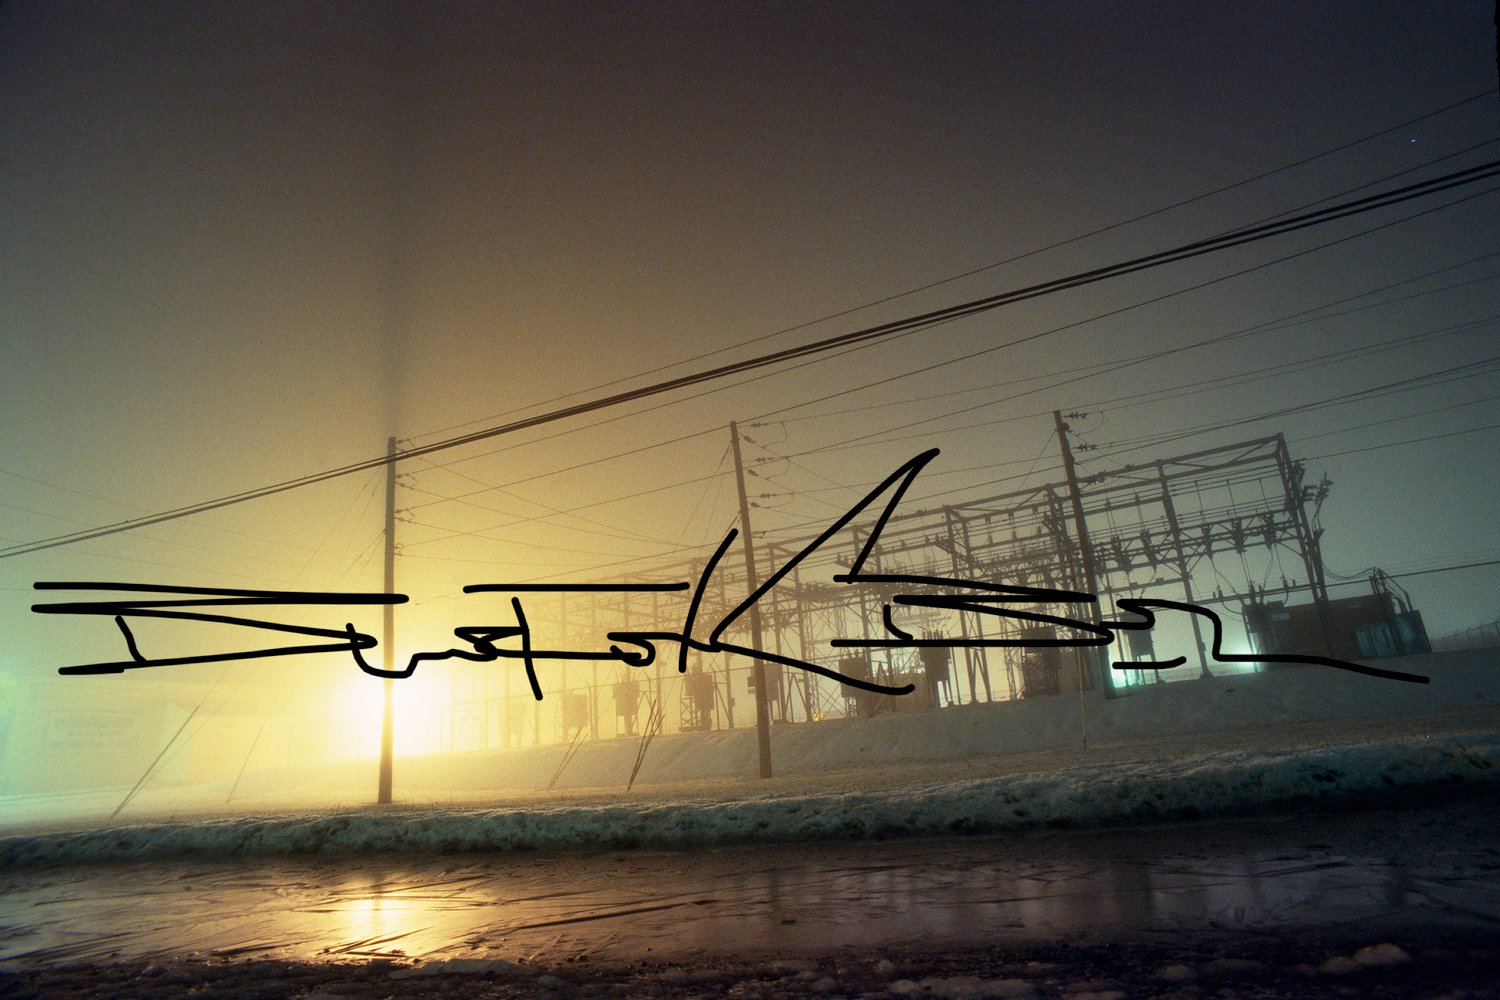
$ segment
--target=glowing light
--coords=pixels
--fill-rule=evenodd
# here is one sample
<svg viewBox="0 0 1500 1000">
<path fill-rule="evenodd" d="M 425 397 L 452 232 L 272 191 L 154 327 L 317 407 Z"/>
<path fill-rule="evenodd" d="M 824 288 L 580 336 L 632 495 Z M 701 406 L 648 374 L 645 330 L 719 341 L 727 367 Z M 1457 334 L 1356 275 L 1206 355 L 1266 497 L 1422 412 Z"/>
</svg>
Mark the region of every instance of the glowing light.
<svg viewBox="0 0 1500 1000">
<path fill-rule="evenodd" d="M 444 749 L 442 735 L 452 703 L 452 668 L 441 664 L 422 664 L 412 676 L 393 680 L 394 755 L 399 757 L 439 752 Z M 351 673 L 331 711 L 328 741 L 330 757 L 377 760 L 379 754 L 384 698 L 384 679 L 356 671 Z"/>
</svg>

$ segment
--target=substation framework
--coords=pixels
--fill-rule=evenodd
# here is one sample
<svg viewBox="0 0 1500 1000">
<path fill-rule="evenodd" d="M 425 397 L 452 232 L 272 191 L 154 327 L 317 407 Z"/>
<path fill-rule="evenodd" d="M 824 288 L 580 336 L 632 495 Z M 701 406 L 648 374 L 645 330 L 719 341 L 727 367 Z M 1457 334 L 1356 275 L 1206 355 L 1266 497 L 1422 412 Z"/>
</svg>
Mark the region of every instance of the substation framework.
<svg viewBox="0 0 1500 1000">
<path fill-rule="evenodd" d="M 1155 597 L 1226 609 L 1232 621 L 1241 602 L 1297 593 L 1327 601 L 1316 518 L 1329 484 L 1311 485 L 1280 434 L 938 507 L 896 512 L 885 525 L 865 567 L 867 573 L 918 575 L 1098 594 L 1097 613 L 1110 620 L 1120 597 Z M 862 672 L 884 683 L 917 685 L 906 697 L 870 695 L 805 670 L 766 662 L 769 711 L 774 722 L 802 722 L 1066 693 L 1105 684 L 1115 687 L 1169 679 L 1161 671 L 1109 671 L 1109 660 L 1189 658 L 1172 676 L 1206 675 L 1213 669 L 1209 636 L 1196 615 L 1178 615 L 1100 655 L 1082 647 L 1036 645 L 1036 640 L 1082 638 L 1068 629 L 966 610 L 901 607 L 897 625 L 913 636 L 948 639 L 953 650 L 873 647 L 863 656 L 830 645 L 831 639 L 885 639 L 884 606 L 896 593 L 959 593 L 955 588 L 839 584 L 878 516 L 882 497 L 841 533 L 810 553 L 761 600 L 762 648 L 848 674 Z M 544 699 L 534 700 L 517 661 L 453 667 L 452 700 L 427 722 L 440 730 L 427 749 L 439 752 L 755 726 L 751 660 L 738 655 L 689 652 L 687 673 L 678 672 L 678 644 L 661 641 L 653 664 L 635 668 L 616 661 L 537 661 Z M 605 650 L 610 630 L 677 631 L 685 625 L 688 592 L 570 592 L 525 602 L 534 648 Z M 701 639 L 748 595 L 743 550 L 735 544 L 707 583 L 694 634 Z M 815 540 L 812 536 L 757 541 L 758 578 L 763 580 Z M 623 583 L 698 582 L 707 556 L 652 568 Z M 1084 622 L 1097 612 L 1088 605 L 1033 602 L 1025 610 Z M 729 642 L 752 645 L 743 616 L 724 635 Z M 1012 645 L 969 645 L 975 640 Z"/>
</svg>

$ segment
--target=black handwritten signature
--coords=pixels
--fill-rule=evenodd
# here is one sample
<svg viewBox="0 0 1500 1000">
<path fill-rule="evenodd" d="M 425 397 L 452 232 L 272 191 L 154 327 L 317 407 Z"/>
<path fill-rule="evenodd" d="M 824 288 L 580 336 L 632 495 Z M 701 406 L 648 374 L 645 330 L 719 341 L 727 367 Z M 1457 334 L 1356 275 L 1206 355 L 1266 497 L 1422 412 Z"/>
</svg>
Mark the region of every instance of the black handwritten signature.
<svg viewBox="0 0 1500 1000">
<path fill-rule="evenodd" d="M 732 528 L 707 562 L 697 582 L 560 584 L 493 583 L 466 586 L 463 593 L 509 593 L 514 623 L 458 627 L 453 634 L 468 647 L 414 653 L 400 669 L 375 668 L 362 655 L 379 642 L 348 623 L 342 630 L 299 626 L 185 609 L 211 607 L 306 605 L 385 605 L 406 603 L 402 594 L 289 592 L 108 583 L 35 583 L 37 590 L 100 590 L 192 596 L 157 600 L 84 601 L 33 605 L 34 613 L 113 616 L 125 640 L 130 659 L 61 667 L 63 675 L 107 674 L 148 667 L 327 652 L 349 652 L 360 669 L 376 678 L 410 678 L 420 662 L 459 659 L 480 663 L 521 659 L 535 699 L 544 698 L 535 667 L 538 660 L 613 660 L 635 668 L 655 663 L 658 643 L 678 643 L 678 671 L 686 673 L 688 652 L 734 653 L 811 672 L 854 688 L 890 695 L 910 694 L 915 685 L 892 686 L 845 674 L 813 662 L 724 640 L 724 633 L 788 574 L 889 492 L 875 525 L 848 571 L 833 577 L 835 584 L 874 586 L 891 597 L 880 602 L 887 639 L 832 639 L 834 648 L 1087 647 L 1110 645 L 1118 632 L 1153 629 L 1156 610 L 1178 611 L 1205 617 L 1212 626 L 1211 655 L 1216 662 L 1317 664 L 1386 679 L 1428 684 L 1428 677 L 1310 654 L 1227 654 L 1221 649 L 1222 623 L 1214 612 L 1198 605 L 1159 599 L 1120 599 L 1117 607 L 1136 618 L 1095 623 L 1005 606 L 1016 603 L 1097 605 L 1097 596 L 1086 592 L 921 575 L 868 573 L 863 570 L 884 528 L 915 477 L 939 452 L 932 448 L 905 463 L 774 572 L 700 639 L 698 617 L 706 587 L 737 534 Z M 520 594 L 544 592 L 688 592 L 692 591 L 683 626 L 679 631 L 616 630 L 605 634 L 610 643 L 606 651 L 534 648 Z M 194 656 L 148 658 L 141 653 L 127 621 L 136 617 L 211 622 L 331 641 Z M 1061 626 L 1082 634 L 1075 638 L 917 639 L 897 626 L 891 617 L 892 605 L 951 610 L 1032 623 Z M 1163 662 L 1113 662 L 1115 670 L 1166 670 L 1186 662 L 1181 656 Z M 891 593 L 891 587 L 915 589 L 910 593 Z"/>
</svg>

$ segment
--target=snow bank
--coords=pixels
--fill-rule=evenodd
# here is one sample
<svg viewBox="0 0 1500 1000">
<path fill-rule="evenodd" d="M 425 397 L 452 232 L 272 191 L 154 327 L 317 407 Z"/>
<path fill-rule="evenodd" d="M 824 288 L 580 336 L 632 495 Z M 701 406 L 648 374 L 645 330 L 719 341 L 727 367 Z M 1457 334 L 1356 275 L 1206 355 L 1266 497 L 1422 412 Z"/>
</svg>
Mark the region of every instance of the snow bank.
<svg viewBox="0 0 1500 1000">
<path fill-rule="evenodd" d="M 1494 785 L 1500 778 L 1500 732 L 1417 739 L 1374 745 L 1280 751 L 1237 751 L 1195 760 L 1081 766 L 1064 770 L 870 791 L 601 805 L 535 806 L 505 809 L 398 810 L 371 808 L 340 813 L 174 823 L 0 838 L 0 867 L 151 858 L 557 850 L 700 846 L 756 841 L 813 841 L 983 833 L 1047 826 L 1091 826 L 1190 816 L 1228 815 L 1310 802 L 1349 803 L 1393 790 L 1462 784 Z"/>
</svg>

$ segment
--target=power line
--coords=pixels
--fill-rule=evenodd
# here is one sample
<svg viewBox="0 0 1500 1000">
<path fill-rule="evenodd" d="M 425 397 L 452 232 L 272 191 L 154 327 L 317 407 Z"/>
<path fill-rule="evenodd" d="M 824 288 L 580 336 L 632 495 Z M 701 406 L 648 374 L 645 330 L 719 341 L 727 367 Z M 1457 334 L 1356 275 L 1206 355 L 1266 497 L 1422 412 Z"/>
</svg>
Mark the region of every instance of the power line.
<svg viewBox="0 0 1500 1000">
<path fill-rule="evenodd" d="M 8 558 L 174 520 L 325 482 L 333 479 L 654 396 L 845 347 L 878 340 L 1033 299 L 1288 234 L 1499 177 L 1500 160 L 1496 160 L 1282 220 L 1239 229 L 1165 250 L 905 318 L 810 342 L 535 415 L 497 426 L 303 477 L 95 529 L 76 532 L 0 549 L 0 558 Z M 1016 344 L 1039 338 L 1041 334 L 1016 340 Z"/>
<path fill-rule="evenodd" d="M 822 402 L 885 385 L 908 377 L 971 360 L 1022 344 L 1047 337 L 1230 280 L 1384 230 L 1411 221 L 1424 215 L 1439 211 L 1495 190 L 1489 190 L 1356 233 L 1224 275 L 1040 332 L 898 374 L 763 413 L 751 419 L 759 421 Z M 1107 366 L 1090 366 L 1078 377 L 1017 394 L 1011 398 L 1033 394 L 1104 374 L 1109 374 L 1146 360 L 1152 360 L 1156 354 Z M 1160 356 L 1193 348 L 1193 344 L 1160 352 Z M 1258 329 L 1253 327 L 1241 332 L 1247 334 Z M 1302 314 L 1296 313 L 1282 319 L 1293 318 Z M 1484 258 L 1479 257 L 1465 263 Z"/>
<path fill-rule="evenodd" d="M 1393 394 L 1419 390 L 1456 381 L 1492 374 L 1500 370 L 1500 355 L 1468 362 L 1460 365 L 1346 393 L 1340 395 L 1186 430 L 1113 441 L 1111 446 L 1121 446 L 1119 454 L 1161 445 L 1208 433 L 1280 417 L 1380 398 Z"/>
<path fill-rule="evenodd" d="M 618 541 L 645 541 L 654 544 L 672 544 L 670 541 L 627 529 L 620 528 L 558 508 L 538 500 L 517 495 L 509 490 L 513 484 L 502 486 L 489 483 L 455 469 L 434 466 L 439 469 L 479 485 L 482 489 L 466 494 L 462 497 L 452 497 L 413 485 L 408 488 L 440 498 L 422 506 L 438 503 L 453 502 L 479 510 L 483 510 L 511 517 L 519 516 L 514 512 L 476 502 L 467 498 L 478 493 L 498 492 L 517 501 L 541 508 L 559 516 L 570 516 L 592 527 L 582 527 L 570 524 L 558 524 L 557 527 L 581 533 L 600 535 Z M 416 509 L 410 505 L 406 509 L 409 513 Z"/>
<path fill-rule="evenodd" d="M 564 397 L 568 398 L 626 383 L 636 378 L 646 377 L 809 328 L 959 281 L 1115 231 L 1317 161 L 1455 110 L 1466 105 L 1491 98 L 1493 92 L 1487 90 L 1397 124 L 1292 162 L 1094 230 L 871 301 L 711 351 L 629 376 L 600 383 Z M 432 432 L 431 436 L 523 411 L 529 407 L 523 407 L 473 421 L 467 421 Z M 1429 166 L 1488 144 L 1494 139 L 1423 164 Z"/>
<path fill-rule="evenodd" d="M 1371 451 L 1439 440 L 1500 428 L 1500 422 L 1477 427 L 1391 442 L 1307 457 L 1303 461 L 1316 461 L 1346 456 Z"/>
<path fill-rule="evenodd" d="M 1479 568 L 1500 565 L 1500 559 L 1494 559 L 1420 570 L 1385 574 L 1393 579 L 1404 578 L 1474 568 Z"/>
<path fill-rule="evenodd" d="M 723 472 L 716 472 L 710 475 L 696 477 L 677 482 L 656 486 L 625 495 L 613 497 L 589 503 L 564 511 L 518 518 L 512 521 L 471 530 L 452 530 L 443 536 L 405 544 L 407 549 L 420 545 L 451 540 L 455 538 L 471 536 L 490 537 L 485 532 L 531 523 L 561 514 L 571 514 L 577 511 L 591 509 L 710 481 L 722 476 Z"/>
<path fill-rule="evenodd" d="M 1078 368 L 1015 380 L 1000 385 L 1010 385 L 1022 382 L 1029 382 L 1052 375 L 1063 375 L 1082 370 L 1084 374 L 1018 392 L 1013 392 L 1000 399 L 994 399 L 886 428 L 850 438 L 846 438 L 815 448 L 793 454 L 800 456 L 838 450 L 863 443 L 883 443 L 887 441 L 906 440 L 919 435 L 908 435 L 892 438 L 886 436 L 902 430 L 906 430 L 926 424 L 982 409 L 986 407 L 1012 402 L 1027 396 L 1049 391 L 1077 382 L 1102 375 L 1115 373 L 1145 362 L 1203 347 L 1223 343 L 1254 334 L 1271 332 L 1290 328 L 1296 324 L 1287 325 L 1287 321 L 1306 314 L 1327 309 L 1329 304 L 1325 305 L 1229 333 L 1220 335 L 1177 347 L 1093 366 Z M 1278 369 L 1298 369 L 1312 366 L 1317 363 L 1322 363 L 1320 358 L 1312 358 L 1280 365 L 1268 367 L 1175 387 L 1171 390 L 1153 390 L 1080 405 L 1094 407 L 1116 404 L 1141 405 L 1127 401 L 1155 402 L 1187 395 L 1204 390 L 1193 388 L 1202 385 L 1210 385 L 1230 379 L 1250 381 L 1257 377 L 1272 377 L 1263 373 L 1278 373 Z M 1399 346 L 1403 342 L 1416 339 L 1425 339 L 1452 332 L 1457 332 L 1492 320 L 1496 317 L 1486 317 L 1439 330 L 1397 338 L 1380 344 L 1368 345 L 1320 357 L 1336 359 L 1340 357 Z M 935 433 L 949 433 L 980 428 L 1045 415 L 1046 410 L 1006 417 L 999 417 L 992 420 L 953 428 L 946 428 Z M 1056 332 L 1097 320 L 1097 316 L 1066 326 L 1054 328 L 1050 332 Z M 825 419 L 848 412 L 854 412 L 852 408 L 847 410 L 825 411 L 819 415 Z M 990 348 L 968 355 L 965 359 L 992 352 L 999 348 Z M 1373 291 L 1380 291 L 1408 282 L 1399 282 Z M 907 373 L 881 381 L 893 381 L 911 374 Z M 1447 268 L 1408 280 L 1430 276 Z M 1143 303 L 1137 303 L 1124 309 L 1135 308 Z M 1331 304 L 1335 305 L 1352 299 L 1346 299 Z M 1373 293 L 1367 292 L 1355 298 Z M 1123 405 L 1115 409 L 1124 409 Z M 825 395 L 824 400 L 831 397 Z M 1282 258 L 1275 263 L 1288 258 Z M 860 388 L 873 387 L 869 385 Z"/>
<path fill-rule="evenodd" d="M 1150 390 L 1076 405 L 1093 410 L 1107 408 L 1110 413 L 1117 411 L 1218 390 L 1303 372 L 1336 363 L 1365 357 L 1467 332 L 1500 320 L 1500 313 L 1479 319 L 1434 330 L 1392 338 L 1375 343 L 1301 359 L 1223 375 L 1174 386 L 1169 389 Z"/>
<path fill-rule="evenodd" d="M 1112 374 L 1136 365 L 1192 350 L 1254 335 L 1292 329 L 1305 323 L 1316 322 L 1444 292 L 1500 278 L 1500 273 L 1487 274 L 1477 278 L 1331 313 L 1323 313 L 1328 309 L 1500 255 L 1499 250 L 1382 286 L 1224 334 L 1176 347 L 1120 359 L 1039 373 L 993 384 L 859 406 L 827 410 L 796 417 L 778 417 L 783 422 L 818 420 L 859 412 L 993 390 L 998 387 L 1017 385 L 1062 375 L 1074 375 L 1078 377 L 1043 386 L 1040 392 L 1106 374 Z M 1387 228 L 1383 226 L 1274 260 L 1258 266 L 1126 307 L 1052 330 L 1059 332 L 1115 315 L 1121 312 L 1157 302 L 1165 298 L 1195 290 L 1322 249 Z M 849 394 L 877 387 L 890 382 L 991 353 L 1001 348 L 988 348 L 964 356 L 795 404 L 765 415 L 777 415 Z M 1091 403 L 1084 406 L 1100 406 L 1104 403 Z M 1028 390 L 1027 395 L 1040 390 Z M 1018 397 L 1007 396 L 1006 401 Z"/>
<path fill-rule="evenodd" d="M 722 434 L 722 427 L 717 427 L 681 435 L 632 449 L 612 452 L 608 455 L 510 481 L 502 485 L 488 485 L 484 488 L 423 503 L 411 505 L 408 509 L 414 510 L 446 502 L 461 502 L 470 497 L 498 490 L 506 489 L 545 478 L 601 464 L 712 434 Z M 443 464 L 429 463 L 436 469 L 452 471 L 450 467 L 453 463 Z M 573 431 L 565 431 L 539 439 L 543 441 L 562 436 Z M 606 420 L 578 429 L 587 429 L 611 422 Z M 455 471 L 455 475 L 466 475 Z M 525 444 L 538 443 L 534 441 Z"/>
<path fill-rule="evenodd" d="M 1204 391 L 1208 388 L 1223 388 L 1224 382 L 1231 381 L 1237 385 L 1269 378 L 1276 378 L 1338 361 L 1351 355 L 1367 354 L 1406 345 L 1410 343 L 1460 331 L 1493 321 L 1494 315 L 1487 318 L 1417 334 L 1409 334 L 1379 343 L 1349 349 L 1289 363 L 1278 364 L 1195 382 L 1168 390 L 1154 390 L 1130 394 L 1083 405 L 1093 407 L 1112 405 L 1117 409 L 1162 402 L 1168 399 L 1175 399 Z M 1418 388 L 1427 388 L 1431 385 L 1486 374 L 1485 370 L 1466 372 L 1470 364 L 1434 373 L 1359 391 L 1332 399 L 1318 400 L 1289 408 L 1215 424 L 1209 424 L 1192 429 L 1167 432 L 1110 442 L 1112 448 L 1121 445 L 1132 445 L 1123 451 L 1136 451 L 1143 447 L 1160 444 L 1231 427 L 1307 411 L 1363 400 Z M 1017 398 L 1060 387 L 1078 379 L 1066 379 L 1064 381 L 1020 393 L 1003 400 L 994 400 L 928 417 L 873 432 L 842 439 L 802 451 L 793 451 L 788 457 L 801 457 L 810 454 L 824 454 L 855 447 L 890 444 L 915 438 L 930 438 L 934 435 L 948 435 L 969 430 L 979 430 L 1047 415 L 1047 411 L 1041 411 L 1010 415 L 957 426 L 898 436 L 889 436 L 900 430 L 908 430 L 934 421 L 943 420 L 1000 403 L 1011 402 Z M 1147 356 L 1150 358 L 1216 342 L 1227 337 L 1216 337 L 1182 348 L 1175 348 Z M 1119 370 L 1140 362 L 1132 359 L 1109 370 Z M 1430 380 L 1445 375 L 1450 377 L 1435 383 Z M 1486 363 L 1492 363 L 1498 358 L 1491 358 Z M 1229 334 L 1229 336 L 1241 336 L 1241 334 Z"/>
<path fill-rule="evenodd" d="M 1310 434 L 1298 434 L 1298 444 L 1325 437 L 1364 431 L 1370 428 L 1414 419 L 1487 403 L 1500 402 L 1500 394 L 1491 395 L 1398 415 L 1379 420 L 1367 421 L 1353 427 L 1347 427 Z"/>
</svg>

